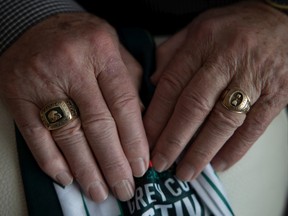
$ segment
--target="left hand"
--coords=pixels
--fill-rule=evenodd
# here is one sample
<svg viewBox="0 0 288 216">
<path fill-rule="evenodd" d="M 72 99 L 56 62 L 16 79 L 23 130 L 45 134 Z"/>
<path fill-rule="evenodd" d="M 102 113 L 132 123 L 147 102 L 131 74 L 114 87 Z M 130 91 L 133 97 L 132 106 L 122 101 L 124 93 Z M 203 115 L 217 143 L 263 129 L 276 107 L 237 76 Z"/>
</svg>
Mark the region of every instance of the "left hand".
<svg viewBox="0 0 288 216">
<path fill-rule="evenodd" d="M 225 170 L 239 160 L 248 150 L 264 131 L 272 120 L 288 103 L 288 17 L 283 13 L 263 3 L 257 2 L 242 2 L 231 6 L 210 10 L 202 14 L 190 23 L 187 27 L 160 46 L 157 53 L 158 61 L 156 74 L 152 78 L 156 85 L 156 91 L 149 107 L 144 117 L 144 122 L 149 142 L 153 146 L 152 157 L 152 163 L 157 171 L 163 171 L 170 167 L 187 145 L 191 144 L 179 162 L 176 175 L 179 179 L 188 181 L 194 179 L 211 160 L 217 171 Z M 227 89 L 239 88 L 250 97 L 252 107 L 247 114 L 231 112 L 221 104 L 221 95 Z"/>
</svg>

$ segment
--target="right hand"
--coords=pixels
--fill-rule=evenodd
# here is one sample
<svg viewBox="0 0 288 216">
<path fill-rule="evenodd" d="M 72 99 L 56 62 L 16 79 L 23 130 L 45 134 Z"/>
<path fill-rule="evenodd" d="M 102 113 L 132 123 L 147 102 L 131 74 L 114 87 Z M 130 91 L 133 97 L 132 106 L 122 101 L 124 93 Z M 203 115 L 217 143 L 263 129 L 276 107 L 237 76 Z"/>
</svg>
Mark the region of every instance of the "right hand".
<svg viewBox="0 0 288 216">
<path fill-rule="evenodd" d="M 77 180 L 87 195 L 97 202 L 103 201 L 108 195 L 109 186 L 117 198 L 123 201 L 130 199 L 134 194 L 134 185 L 133 176 L 141 176 L 147 171 L 149 160 L 149 149 L 142 122 L 137 86 L 141 70 L 138 64 L 119 43 L 115 30 L 103 20 L 86 13 L 72 13 L 53 16 L 31 28 L 18 39 L 0 58 L 0 92 L 13 116 L 17 125 L 41 169 L 57 182 L 65 186 L 71 183 L 73 179 Z M 40 119 L 39 112 L 42 107 L 53 100 L 71 98 L 79 108 L 80 117 L 62 128 L 50 132 L 43 125 Z M 133 77 L 128 73 L 133 72 Z"/>
</svg>

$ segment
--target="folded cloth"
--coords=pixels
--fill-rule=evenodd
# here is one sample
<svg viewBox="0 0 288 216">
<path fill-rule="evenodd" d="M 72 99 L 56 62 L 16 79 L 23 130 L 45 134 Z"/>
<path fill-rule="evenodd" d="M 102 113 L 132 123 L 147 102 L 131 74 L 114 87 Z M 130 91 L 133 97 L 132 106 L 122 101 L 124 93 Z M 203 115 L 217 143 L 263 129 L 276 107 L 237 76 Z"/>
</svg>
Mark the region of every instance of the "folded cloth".
<svg viewBox="0 0 288 216">
<path fill-rule="evenodd" d="M 222 186 L 218 178 L 210 165 L 207 165 L 198 178 L 190 183 L 180 181 L 174 177 L 175 166 L 164 172 L 158 174 L 151 166 L 143 177 L 139 178 L 135 178 L 136 189 L 135 190 L 135 196 L 130 200 L 126 202 L 117 201 L 112 195 L 109 195 L 107 200 L 101 203 L 95 203 L 85 196 L 76 182 L 64 188 L 54 184 L 62 209 L 64 215 L 71 216 L 127 216 L 131 215 L 140 216 L 184 216 L 189 215 L 194 216 L 219 215 L 223 215 L 227 216 L 234 215 Z"/>
</svg>

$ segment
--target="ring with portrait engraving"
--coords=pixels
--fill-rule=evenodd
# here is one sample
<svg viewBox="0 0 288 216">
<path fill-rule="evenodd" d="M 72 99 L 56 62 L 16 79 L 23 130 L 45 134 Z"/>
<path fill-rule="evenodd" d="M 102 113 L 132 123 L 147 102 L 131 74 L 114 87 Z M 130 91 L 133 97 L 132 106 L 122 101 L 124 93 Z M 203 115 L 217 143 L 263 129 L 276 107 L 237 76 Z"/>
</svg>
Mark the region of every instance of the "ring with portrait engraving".
<svg viewBox="0 0 288 216">
<path fill-rule="evenodd" d="M 223 93 L 222 98 L 222 103 L 225 108 L 231 111 L 239 113 L 246 113 L 250 110 L 251 104 L 250 98 L 249 97 L 245 92 L 241 90 L 236 88 L 237 89 L 228 89 Z"/>
<path fill-rule="evenodd" d="M 64 99 L 66 100 L 56 100 L 46 105 L 41 109 L 40 114 L 41 119 L 45 127 L 49 130 L 55 130 L 63 127 L 75 119 L 78 118 L 78 111 L 77 107 L 73 101 L 69 99 Z"/>
</svg>

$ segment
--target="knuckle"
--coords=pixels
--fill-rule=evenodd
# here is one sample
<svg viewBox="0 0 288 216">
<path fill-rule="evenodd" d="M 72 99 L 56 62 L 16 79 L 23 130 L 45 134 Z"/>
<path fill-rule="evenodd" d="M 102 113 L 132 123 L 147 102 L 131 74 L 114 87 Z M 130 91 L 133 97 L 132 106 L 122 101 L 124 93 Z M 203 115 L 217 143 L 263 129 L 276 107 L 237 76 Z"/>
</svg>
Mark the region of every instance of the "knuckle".
<svg viewBox="0 0 288 216">
<path fill-rule="evenodd" d="M 93 39 L 95 39 L 95 43 L 99 43 L 100 46 L 101 44 L 101 40 L 102 42 L 117 35 L 115 29 L 108 23 L 104 21 L 103 21 L 95 28 L 91 28 L 92 32 L 91 34 Z"/>
<path fill-rule="evenodd" d="M 142 150 L 143 139 L 139 136 L 140 137 L 137 137 L 133 139 L 128 140 L 124 140 L 122 144 L 123 145 L 125 149 L 123 150 L 128 153 L 127 155 L 129 158 L 129 155 L 138 155 L 138 153 L 141 149 Z"/>
<path fill-rule="evenodd" d="M 267 121 L 266 123 L 264 119 L 253 118 L 247 122 L 247 128 L 244 132 L 244 130 L 239 131 L 241 139 L 246 143 L 250 145 L 256 141 L 263 133 L 266 130 L 267 126 Z"/>
<path fill-rule="evenodd" d="M 247 131 L 243 132 L 241 131 L 240 130 L 239 135 L 241 138 L 241 143 L 243 144 L 240 146 L 246 149 L 246 146 L 249 146 L 256 141 L 256 139 L 264 132 L 259 130 L 258 130 L 254 128 L 252 131 Z"/>
<path fill-rule="evenodd" d="M 174 92 L 178 92 L 182 90 L 184 86 L 185 85 L 175 73 L 165 73 L 161 78 L 159 83 L 161 86 L 162 84 L 164 89 L 170 91 L 166 93 L 168 94 Z"/>
<path fill-rule="evenodd" d="M 71 143 L 78 143 L 84 136 L 82 131 L 81 130 L 81 126 L 80 122 L 77 121 L 79 120 L 75 120 L 75 121 L 62 128 L 59 129 L 51 132 L 54 139 L 57 143 L 67 143 L 67 141 Z"/>
<path fill-rule="evenodd" d="M 37 126 L 30 122 L 24 121 L 17 121 L 17 125 L 21 131 L 22 134 L 26 137 L 35 137 L 35 134 L 42 134 L 43 132 L 43 127 Z"/>
<path fill-rule="evenodd" d="M 199 23 L 200 27 L 200 29 L 199 30 L 203 32 L 212 32 L 210 31 L 214 28 L 215 24 L 215 21 L 212 19 L 203 19 L 202 21 L 201 19 L 200 25 Z"/>
<path fill-rule="evenodd" d="M 155 94 L 160 101 L 164 104 L 170 106 L 168 105 L 173 105 L 173 100 L 178 92 L 180 92 L 184 86 L 179 79 L 175 78 L 175 76 L 168 74 L 166 74 L 162 76 L 158 84 L 158 87 L 155 93 Z"/>
<path fill-rule="evenodd" d="M 257 42 L 256 42 L 257 40 L 253 32 L 247 32 L 244 34 L 242 29 L 238 29 L 237 31 L 236 29 L 236 34 L 239 35 L 239 43 L 240 43 L 239 45 L 243 46 L 245 48 L 250 48 L 254 46 Z"/>
<path fill-rule="evenodd" d="M 91 125 L 101 125 L 101 124 L 105 126 L 106 125 L 110 125 L 115 122 L 114 121 L 114 120 L 110 113 L 105 111 L 100 111 L 96 113 L 86 113 L 85 118 L 83 117 L 85 119 L 82 119 L 82 127 L 87 128 Z"/>
<path fill-rule="evenodd" d="M 138 101 L 137 96 L 133 93 L 135 92 L 114 92 L 116 93 L 112 96 L 111 97 L 111 101 L 112 101 L 110 106 L 112 110 L 116 111 L 117 113 L 121 113 L 121 111 L 129 109 L 129 108 L 138 107 Z M 128 113 L 132 114 L 134 112 L 131 110 L 130 109 Z"/>
<path fill-rule="evenodd" d="M 201 94 L 197 92 L 192 92 L 194 93 L 187 93 L 182 95 L 176 108 L 178 112 L 182 114 L 184 118 L 191 119 L 192 114 L 193 116 L 193 120 L 198 122 L 202 122 L 203 120 L 212 108 L 212 107 L 209 101 Z"/>
<path fill-rule="evenodd" d="M 212 149 L 207 148 L 203 148 L 200 146 L 196 146 L 196 144 L 193 148 L 193 158 L 194 156 L 196 160 L 197 158 L 197 161 L 201 162 L 201 164 L 205 164 L 209 162 L 210 162 L 210 161 L 214 155 L 214 153 Z"/>
<path fill-rule="evenodd" d="M 66 67 L 64 71 L 58 70 L 55 70 L 55 75 L 54 80 L 58 76 L 63 74 L 67 70 L 67 66 L 74 76 L 81 75 L 75 72 L 83 70 L 83 65 L 85 68 L 92 67 L 85 63 L 87 63 L 84 47 L 83 41 L 73 39 L 69 39 L 65 38 L 60 39 L 51 46 L 49 51 L 48 49 L 45 53 L 40 53 L 38 58 L 35 59 L 39 61 L 38 65 L 39 65 L 40 72 L 44 70 L 47 66 L 51 67 L 51 65 L 55 66 L 56 65 L 60 67 Z M 47 56 L 51 56 L 51 52 L 53 55 L 47 61 Z M 53 79 L 50 72 L 49 79 Z M 45 73 L 42 74 L 45 75 Z"/>
<path fill-rule="evenodd" d="M 109 46 L 111 47 L 109 49 L 108 44 L 106 47 L 101 50 L 99 55 L 96 55 L 97 59 L 94 61 L 99 63 L 98 67 L 99 67 L 98 73 L 100 82 L 108 82 L 112 85 L 124 85 L 129 86 L 131 82 L 131 78 L 129 76 L 126 66 L 125 66 L 123 61 L 118 52 L 117 48 Z"/>
<path fill-rule="evenodd" d="M 31 70 L 29 71 L 38 71 L 41 67 L 42 63 L 44 59 L 42 58 L 44 58 L 43 54 L 39 53 L 35 53 L 29 58 L 28 58 L 26 62 L 25 67 L 27 67 Z"/>
<path fill-rule="evenodd" d="M 205 19 L 200 19 L 197 24 L 196 22 L 197 29 L 196 27 L 197 31 L 195 32 L 193 32 L 193 34 L 199 41 L 203 41 L 203 38 L 212 38 L 213 32 L 217 23 L 212 19 L 207 18 Z"/>
<path fill-rule="evenodd" d="M 228 50 L 231 50 L 234 54 L 237 49 L 238 55 L 240 50 L 244 52 L 245 53 L 255 46 L 258 42 L 257 43 L 257 38 L 253 32 L 245 32 L 245 34 L 243 33 L 243 29 L 239 28 L 236 28 L 234 31 L 233 35 L 234 40 L 231 40 L 229 45 L 228 46 Z"/>
<path fill-rule="evenodd" d="M 53 52 L 53 57 L 54 61 L 59 61 L 60 58 L 63 62 L 63 60 L 71 62 L 70 63 L 70 64 L 75 62 L 78 58 L 79 60 L 79 52 L 77 43 L 80 43 L 80 41 L 78 41 L 70 39 L 63 37 L 53 44 L 53 46 L 51 46 L 51 48 Z M 45 55 L 41 57 L 44 58 L 46 58 L 46 62 L 47 60 L 46 55 Z M 44 61 L 45 61 L 45 59 L 41 60 Z"/>
<path fill-rule="evenodd" d="M 184 148 L 187 143 L 184 143 L 180 138 L 174 137 L 168 137 L 166 140 L 166 142 L 165 149 L 163 149 L 162 154 L 167 158 L 171 158 L 171 155 L 176 155 Z"/>
<path fill-rule="evenodd" d="M 114 119 L 111 115 L 106 113 L 107 112 L 103 112 L 101 113 L 95 114 L 91 114 L 86 116 L 85 120 L 82 121 L 82 126 L 86 133 L 90 135 L 93 135 L 93 137 L 101 140 L 105 139 L 111 136 L 112 136 L 112 131 L 113 133 L 115 126 L 116 128 Z"/>
<path fill-rule="evenodd" d="M 236 57 L 233 56 L 231 52 L 227 51 L 226 53 L 212 54 L 205 62 L 205 66 L 204 64 L 202 68 L 206 71 L 207 71 L 207 75 L 209 75 L 208 80 L 209 78 L 213 79 L 213 83 L 218 86 L 224 83 L 227 83 L 227 80 L 230 80 L 230 70 L 234 70 L 237 65 L 237 61 Z M 215 79 L 215 76 L 217 76 L 217 79 Z"/>
<path fill-rule="evenodd" d="M 171 95 L 169 91 L 172 91 L 168 89 L 165 88 L 165 87 L 160 89 L 156 89 L 155 93 L 155 97 L 157 97 L 158 103 L 162 105 L 164 107 L 168 107 L 173 106 L 174 102 L 172 98 L 171 100 L 171 96 L 173 96 L 173 92 Z"/>
<path fill-rule="evenodd" d="M 221 111 L 217 109 L 215 109 L 211 115 L 210 120 L 211 127 L 211 131 L 212 131 L 218 135 L 222 136 L 228 132 L 229 134 L 234 132 L 234 130 L 241 126 L 244 120 L 245 119 L 241 116 L 239 116 L 233 115 L 225 110 L 226 111 Z"/>
<path fill-rule="evenodd" d="M 118 158 L 120 157 L 116 158 L 110 159 L 112 160 L 107 160 L 101 163 L 101 166 L 104 171 L 111 174 L 115 174 L 117 173 L 122 175 L 123 173 L 123 177 L 125 176 L 124 174 L 126 173 L 128 169 L 127 168 L 129 167 L 124 158 Z"/>
<path fill-rule="evenodd" d="M 101 57 L 101 56 L 106 58 L 106 56 L 110 56 L 113 54 L 114 54 L 115 47 L 117 47 L 117 37 L 115 31 L 107 24 L 103 24 L 98 28 L 94 29 L 90 35 L 89 40 L 90 44 L 94 46 L 97 53 L 98 52 L 102 55 L 97 55 L 97 57 Z"/>
<path fill-rule="evenodd" d="M 107 32 L 101 31 L 99 31 L 93 35 L 93 42 L 97 48 L 98 51 L 104 54 L 103 56 L 104 56 L 108 59 L 110 59 L 105 56 L 110 56 L 114 53 L 111 52 L 111 48 L 114 48 L 115 43 L 111 36 L 106 33 Z"/>
</svg>

